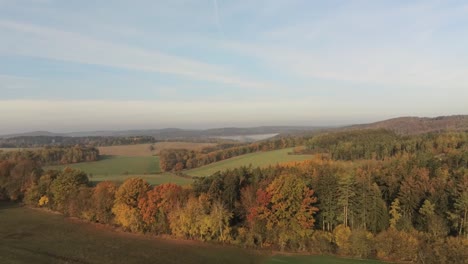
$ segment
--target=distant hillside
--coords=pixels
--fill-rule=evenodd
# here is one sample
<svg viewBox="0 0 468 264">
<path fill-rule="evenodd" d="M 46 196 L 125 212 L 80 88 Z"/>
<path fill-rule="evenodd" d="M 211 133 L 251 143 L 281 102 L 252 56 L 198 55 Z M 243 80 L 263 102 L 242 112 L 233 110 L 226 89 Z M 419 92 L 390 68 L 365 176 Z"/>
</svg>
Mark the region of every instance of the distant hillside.
<svg viewBox="0 0 468 264">
<path fill-rule="evenodd" d="M 468 131 L 468 115 L 456 115 L 452 116 L 443 116 L 431 118 L 421 117 L 402 117 L 381 121 L 374 123 L 349 126 L 344 129 L 385 129 L 394 131 L 399 134 L 419 134 L 431 132 L 452 131 Z"/>
<path fill-rule="evenodd" d="M 0 135 L 0 138 L 36 137 L 40 136 L 55 137 L 122 137 L 145 136 L 151 136 L 158 140 L 190 139 L 211 138 L 242 136 L 246 136 L 250 137 L 254 135 L 279 134 L 299 134 L 324 129 L 323 127 L 301 126 L 264 126 L 260 127 L 238 128 L 233 127 L 225 128 L 220 128 L 201 130 L 190 130 L 174 128 L 140 130 L 108 131 L 89 131 L 81 132 L 59 133 L 54 133 L 46 131 L 39 131 L 24 133 L 5 135 Z"/>
</svg>

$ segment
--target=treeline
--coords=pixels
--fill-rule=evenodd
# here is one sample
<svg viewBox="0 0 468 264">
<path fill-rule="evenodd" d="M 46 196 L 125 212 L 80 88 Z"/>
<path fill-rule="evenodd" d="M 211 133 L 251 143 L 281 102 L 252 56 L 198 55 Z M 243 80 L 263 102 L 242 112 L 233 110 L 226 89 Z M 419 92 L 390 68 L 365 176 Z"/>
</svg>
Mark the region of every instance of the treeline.
<svg viewBox="0 0 468 264">
<path fill-rule="evenodd" d="M 357 130 L 351 131 L 323 134 L 314 137 L 307 142 L 305 148 L 301 150 L 302 152 L 313 153 L 328 153 L 333 160 L 353 160 L 366 159 L 383 160 L 387 158 L 418 154 L 427 154 L 431 155 L 436 154 L 444 155 L 452 152 L 456 152 L 466 156 L 468 153 L 461 151 L 467 148 L 468 137 L 468 133 L 459 132 L 457 133 L 438 133 L 408 136 L 401 136 L 387 130 Z"/>
<path fill-rule="evenodd" d="M 99 156 L 99 150 L 93 147 L 74 146 L 72 147 L 48 147 L 30 150 L 7 151 L 5 152 L 0 151 L 0 160 L 12 160 L 16 161 L 21 160 L 32 160 L 37 163 L 41 165 L 50 165 L 69 164 L 73 163 L 94 161 L 98 160 Z"/>
<path fill-rule="evenodd" d="M 277 139 L 271 140 L 236 146 L 237 145 L 231 146 L 230 144 L 222 145 L 227 147 L 216 148 L 212 149 L 209 148 L 201 151 L 197 151 L 182 149 L 170 149 L 162 150 L 160 154 L 160 168 L 164 171 L 178 171 L 200 167 L 212 163 L 238 156 L 261 151 L 268 151 L 297 146 L 303 144 L 307 137 L 284 137 Z"/>
<path fill-rule="evenodd" d="M 132 144 L 155 143 L 156 141 L 154 137 L 150 136 L 134 136 L 122 137 L 106 136 L 108 137 L 100 136 L 76 137 L 52 136 L 20 136 L 22 137 L 0 138 L 0 148 L 29 148 L 34 147 L 57 146 L 73 146 L 77 145 L 94 146 L 128 145 Z"/>
</svg>

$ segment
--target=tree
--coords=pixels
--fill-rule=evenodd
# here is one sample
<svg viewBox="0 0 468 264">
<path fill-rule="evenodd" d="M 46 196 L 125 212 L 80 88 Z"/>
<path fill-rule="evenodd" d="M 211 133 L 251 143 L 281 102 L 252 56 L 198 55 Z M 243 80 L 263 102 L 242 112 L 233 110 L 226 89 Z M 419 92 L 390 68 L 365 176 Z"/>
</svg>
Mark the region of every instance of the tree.
<svg viewBox="0 0 468 264">
<path fill-rule="evenodd" d="M 389 212 L 391 217 L 390 222 L 390 227 L 396 229 L 397 227 L 398 222 L 402 215 L 401 215 L 400 211 L 401 211 L 400 207 L 400 203 L 398 198 L 396 198 L 392 203 L 390 208 L 390 212 Z"/>
<path fill-rule="evenodd" d="M 178 237 L 205 240 L 207 233 L 208 229 L 206 224 L 208 215 L 203 206 L 201 202 L 195 197 L 190 197 L 185 205 L 186 206 L 179 206 L 170 212 L 169 218 L 170 222 L 171 233 Z"/>
<path fill-rule="evenodd" d="M 143 225 L 138 208 L 138 203 L 141 198 L 143 198 L 146 193 L 150 187 L 147 182 L 140 178 L 130 178 L 125 181 L 118 189 L 115 196 L 115 201 L 112 210 L 115 216 L 115 221 L 127 230 L 131 230 L 132 232 L 143 231 Z"/>
<path fill-rule="evenodd" d="M 183 190 L 180 186 L 170 183 L 159 185 L 150 190 L 139 201 L 138 206 L 143 221 L 145 222 L 147 230 L 157 233 L 169 233 L 169 225 L 167 217 L 170 211 L 176 208 L 176 207 L 180 202 L 180 195 Z"/>
<path fill-rule="evenodd" d="M 67 167 L 60 173 L 57 176 L 51 183 L 50 190 L 52 197 L 54 208 L 57 210 L 67 214 L 70 212 L 68 206 L 71 199 L 75 199 L 79 191 L 80 187 L 86 187 L 89 182 L 88 178 L 86 174 L 80 170 L 75 169 Z"/>
<path fill-rule="evenodd" d="M 112 212 L 112 208 L 114 204 L 116 191 L 117 191 L 117 186 L 112 182 L 108 181 L 104 181 L 97 184 L 93 191 L 92 197 L 91 197 L 93 209 L 95 216 L 95 221 L 102 223 L 111 223 L 114 216 Z"/>
<path fill-rule="evenodd" d="M 342 214 L 342 220 L 345 227 L 347 227 L 349 222 L 349 217 L 352 213 L 351 208 L 352 210 L 352 203 L 353 203 L 352 199 L 356 196 L 354 183 L 354 177 L 350 174 L 346 174 L 342 176 L 341 176 L 338 181 L 339 185 L 338 189 L 339 193 L 338 202 L 343 209 Z"/>
<path fill-rule="evenodd" d="M 455 200 L 453 212 L 450 213 L 453 222 L 455 227 L 457 227 L 457 231 L 460 236 L 465 236 L 468 240 L 468 173 L 465 173 L 461 178 L 459 182 L 456 187 L 455 196 L 454 194 Z"/>
<path fill-rule="evenodd" d="M 228 242 L 230 239 L 230 233 L 231 229 L 229 223 L 229 222 L 233 215 L 220 201 L 215 201 L 211 206 L 209 218 L 209 224 L 210 234 L 212 239 L 216 239 L 221 242 Z"/>
<path fill-rule="evenodd" d="M 311 234 L 312 228 L 315 222 L 314 216 L 319 209 L 313 206 L 318 199 L 314 196 L 314 192 L 308 185 L 305 179 L 300 177 L 288 174 L 284 174 L 277 178 L 267 187 L 265 191 L 259 191 L 257 195 L 258 203 L 258 207 L 252 208 L 249 217 L 253 221 L 259 220 L 264 221 L 268 234 L 267 240 L 271 243 L 275 243 L 280 245 L 281 249 L 285 249 L 286 246 L 304 248 L 305 246 L 304 241 L 307 236 Z"/>
<path fill-rule="evenodd" d="M 381 232 L 377 235 L 375 240 L 377 253 L 378 257 L 385 260 L 398 261 L 414 261 L 417 259 L 418 239 L 412 234 L 408 232 L 400 231 L 393 229 L 388 229 L 388 230 Z"/>
<path fill-rule="evenodd" d="M 339 253 L 345 255 L 349 255 L 351 250 L 351 245 L 350 241 L 351 233 L 351 229 L 348 227 L 344 225 L 338 225 L 333 231 L 334 238 L 335 242 L 338 247 L 339 251 Z"/>
</svg>

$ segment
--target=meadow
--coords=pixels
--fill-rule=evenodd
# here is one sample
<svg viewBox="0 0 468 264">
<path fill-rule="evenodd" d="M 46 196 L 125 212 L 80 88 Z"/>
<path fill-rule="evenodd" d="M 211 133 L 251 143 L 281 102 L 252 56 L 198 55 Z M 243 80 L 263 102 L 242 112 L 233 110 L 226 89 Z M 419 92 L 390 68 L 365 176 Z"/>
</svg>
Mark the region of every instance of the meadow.
<svg viewBox="0 0 468 264">
<path fill-rule="evenodd" d="M 254 167 L 267 167 L 271 165 L 275 165 L 279 163 L 308 160 L 312 158 L 312 155 L 288 155 L 288 153 L 292 152 L 293 148 L 284 149 L 264 152 L 257 152 L 235 157 L 225 160 L 210 164 L 197 168 L 185 171 L 184 173 L 191 176 L 197 176 L 201 177 L 208 176 L 220 171 L 237 168 L 243 166 L 247 166 L 251 165 Z"/>
<path fill-rule="evenodd" d="M 172 183 L 183 186 L 191 184 L 193 181 L 193 179 L 178 176 L 172 173 L 157 173 L 159 174 L 143 175 L 111 175 L 103 176 L 99 175 L 90 177 L 90 181 L 96 184 L 103 181 L 109 181 L 122 182 L 129 178 L 134 177 L 142 178 L 150 184 L 153 185 L 157 185 L 165 183 Z"/>
<path fill-rule="evenodd" d="M 161 172 L 159 165 L 159 158 L 156 156 L 136 157 L 120 156 L 101 156 L 101 160 L 97 161 L 54 166 L 48 166 L 47 169 L 61 169 L 65 167 L 70 167 L 79 169 L 93 176 L 129 175 L 155 174 Z"/>
<path fill-rule="evenodd" d="M 7 203 L 0 203 L 0 263 L 14 264 L 19 263 L 57 263 L 61 264 L 70 263 L 90 264 L 95 263 L 103 264 L 112 263 L 182 263 L 191 264 L 204 263 L 208 264 L 215 263 L 263 263 L 266 257 L 254 252 L 232 247 L 222 246 L 190 241 L 167 240 L 141 235 L 137 235 L 115 231 L 107 227 L 82 222 L 74 219 L 66 218 L 61 215 L 35 209 L 31 209 Z"/>
<path fill-rule="evenodd" d="M 156 185 L 164 183 L 173 183 L 181 185 L 187 185 L 191 183 L 192 179 L 181 177 L 171 173 L 161 173 L 159 166 L 159 158 L 156 156 L 133 156 L 129 157 L 125 156 L 103 156 L 103 159 L 98 161 L 55 166 L 49 166 L 45 169 L 62 169 L 66 166 L 82 170 L 87 173 L 91 182 L 96 183 L 107 180 L 110 181 L 122 182 L 126 179 L 133 177 L 139 177 L 144 179 L 151 184 Z"/>
</svg>

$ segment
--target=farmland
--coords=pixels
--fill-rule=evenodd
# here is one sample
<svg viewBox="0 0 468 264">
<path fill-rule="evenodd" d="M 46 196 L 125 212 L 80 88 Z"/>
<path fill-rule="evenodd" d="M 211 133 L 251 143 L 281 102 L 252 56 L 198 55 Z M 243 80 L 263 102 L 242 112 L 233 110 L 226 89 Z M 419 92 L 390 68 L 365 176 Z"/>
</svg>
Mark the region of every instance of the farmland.
<svg viewBox="0 0 468 264">
<path fill-rule="evenodd" d="M 211 147 L 217 145 L 214 143 L 203 143 L 181 142 L 157 142 L 159 143 L 149 144 L 122 145 L 114 146 L 106 146 L 98 147 L 99 151 L 101 155 L 124 156 L 147 156 L 158 155 L 161 150 L 166 149 L 179 149 L 200 150 L 206 147 Z M 151 146 L 155 147 L 152 151 Z"/>
<path fill-rule="evenodd" d="M 150 174 L 160 173 L 159 164 L 159 158 L 154 156 L 140 157 L 112 156 L 103 156 L 102 160 L 91 162 L 86 162 L 73 164 L 54 166 L 50 166 L 46 168 L 59 169 L 69 166 L 68 167 L 79 169 L 93 176 L 127 175 Z"/>
<path fill-rule="evenodd" d="M 253 252 L 231 247 L 218 246 L 188 241 L 165 240 L 139 235 L 117 232 L 109 228 L 66 218 L 61 215 L 17 206 L 12 204 L 0 203 L 0 263 L 128 263 L 185 263 L 189 264 L 204 263 L 262 263 L 266 258 Z"/>
<path fill-rule="evenodd" d="M 232 169 L 237 168 L 243 166 L 264 167 L 281 163 L 295 161 L 302 161 L 313 158 L 312 155 L 288 155 L 288 153 L 292 152 L 292 148 L 263 152 L 252 153 L 232 158 L 197 168 L 191 170 L 185 171 L 185 174 L 192 176 L 198 176 L 200 177 L 212 175 L 214 173 L 228 169 Z"/>
<path fill-rule="evenodd" d="M 149 184 L 156 185 L 164 183 L 173 183 L 181 185 L 185 185 L 189 184 L 193 181 L 190 179 L 177 176 L 171 173 L 161 173 L 159 167 L 159 161 L 157 156 L 136 157 L 116 156 L 104 156 L 104 159 L 94 162 L 87 162 L 65 165 L 46 167 L 46 169 L 61 169 L 67 166 L 81 170 L 85 172 L 89 175 L 90 181 L 96 183 L 107 180 L 110 181 L 122 182 L 126 179 L 132 177 L 139 177 L 145 179 Z"/>
</svg>

